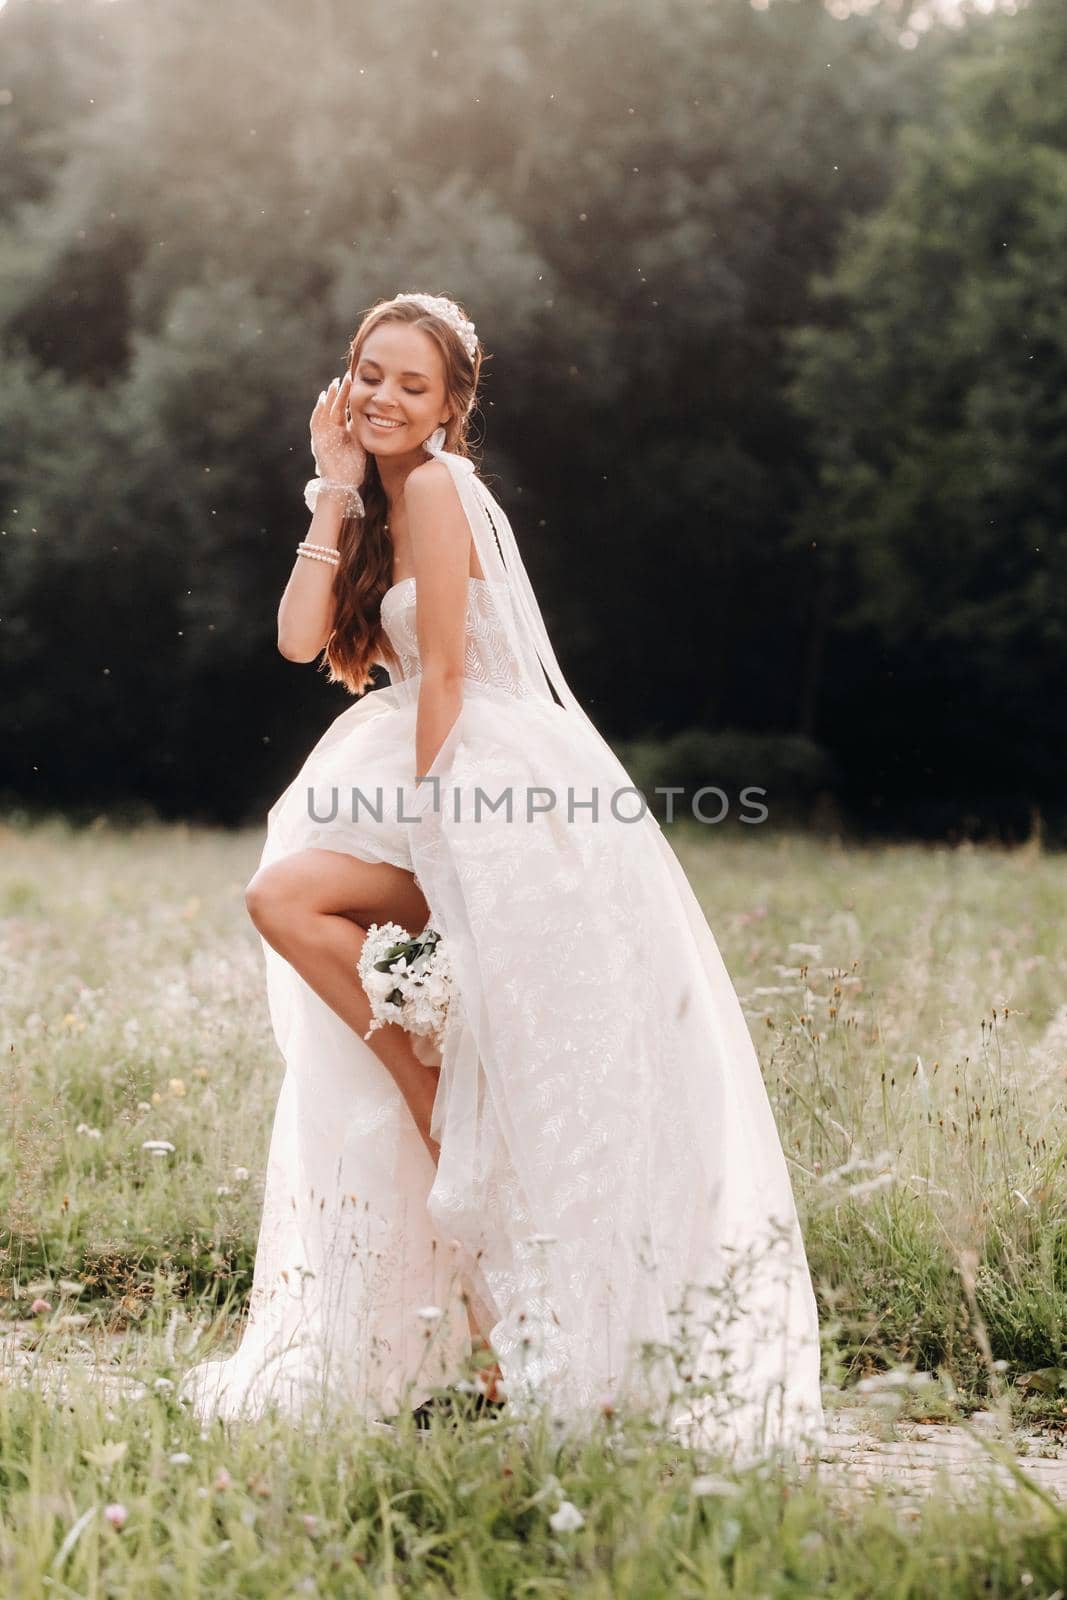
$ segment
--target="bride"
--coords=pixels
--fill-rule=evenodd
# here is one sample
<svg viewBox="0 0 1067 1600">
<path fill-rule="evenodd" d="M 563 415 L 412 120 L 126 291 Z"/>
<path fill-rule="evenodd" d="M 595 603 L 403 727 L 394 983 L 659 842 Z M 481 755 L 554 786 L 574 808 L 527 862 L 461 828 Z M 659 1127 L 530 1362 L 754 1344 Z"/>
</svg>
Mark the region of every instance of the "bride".
<svg viewBox="0 0 1067 1600">
<path fill-rule="evenodd" d="M 652 1406 L 674 1438 L 746 1454 L 801 1448 L 822 1436 L 817 1312 L 785 1159 L 745 1017 L 701 907 L 656 820 L 563 678 L 507 517 L 466 451 L 482 356 L 474 325 L 452 299 L 415 293 L 376 303 L 353 336 L 346 373 L 321 394 L 310 419 L 317 477 L 304 492 L 313 516 L 279 607 L 279 648 L 290 661 L 311 662 L 324 651 L 330 677 L 360 697 L 335 719 L 270 812 L 261 862 L 247 889 L 248 910 L 263 940 L 270 1019 L 285 1067 L 273 1125 L 249 1315 L 236 1353 L 192 1368 L 180 1391 L 200 1416 L 255 1416 L 274 1403 L 293 1414 L 350 1401 L 371 1421 L 427 1407 L 449 1382 L 519 1416 L 538 1406 L 573 1422 L 607 1409 Z M 393 921 L 413 935 L 431 925 L 447 941 L 455 983 L 439 1043 L 392 1024 L 371 1030 L 371 1004 L 357 968 L 368 929 Z M 389 670 L 389 685 L 373 689 L 373 666 Z"/>
</svg>

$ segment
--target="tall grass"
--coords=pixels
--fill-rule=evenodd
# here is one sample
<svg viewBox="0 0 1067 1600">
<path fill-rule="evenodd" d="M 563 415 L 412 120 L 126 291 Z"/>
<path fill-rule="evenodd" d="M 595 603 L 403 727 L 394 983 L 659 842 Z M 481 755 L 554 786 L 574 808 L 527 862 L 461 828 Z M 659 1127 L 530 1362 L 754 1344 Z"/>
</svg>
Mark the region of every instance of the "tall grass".
<svg viewBox="0 0 1067 1600">
<path fill-rule="evenodd" d="M 877 1595 L 887 1600 L 1056 1593 L 1067 1570 L 1067 1517 L 1021 1474 L 900 1507 L 886 1491 L 830 1476 L 823 1462 L 732 1469 L 607 1409 L 591 1433 L 504 1418 L 417 1433 L 408 1417 L 392 1435 L 336 1410 L 309 1429 L 273 1415 L 252 1425 L 198 1425 L 174 1397 L 183 1369 L 228 1330 L 250 1282 L 270 1121 L 282 1070 L 267 1017 L 259 942 L 244 912 L 243 888 L 258 859 L 261 836 L 148 825 L 133 831 L 11 821 L 0 832 L 0 941 L 5 1110 L 0 1191 L 0 1594 L 22 1597 L 551 1596 L 627 1597 Z M 1067 867 L 1062 857 L 921 848 L 847 849 L 798 836 L 722 834 L 692 823 L 671 835 L 715 930 L 756 1039 L 796 1189 L 826 1333 L 827 1376 L 846 1385 L 886 1367 L 937 1371 L 940 1384 L 898 1388 L 915 1415 L 1005 1389 L 1020 1410 L 1062 1417 L 1065 1305 L 1064 1069 L 1067 1058 L 1067 938 L 1061 917 Z"/>
<path fill-rule="evenodd" d="M 670 835 L 709 917 L 753 1030 L 792 1173 L 828 1340 L 828 1371 L 846 1382 L 897 1362 L 941 1372 L 965 1398 L 985 1396 L 990 1381 L 962 1274 L 972 1260 L 975 1300 L 993 1355 L 1020 1399 L 1042 1393 L 1034 1373 L 1067 1367 L 1067 1196 L 1064 1105 L 1067 1076 L 1067 932 L 1062 916 L 1067 858 L 1035 852 L 913 846 L 849 847 L 756 827 L 746 836 L 683 822 Z M 10 1316 L 22 1317 L 41 1285 L 95 1307 L 113 1328 L 138 1319 L 162 1280 L 190 1300 L 238 1303 L 251 1278 L 269 1124 L 282 1069 L 267 1017 L 259 940 L 244 911 L 243 888 L 257 863 L 262 835 L 165 826 L 72 830 L 59 819 L 31 826 L 12 818 L 0 833 L 5 1100 L 0 1257 Z M 1054 1387 L 1034 1403 L 1056 1414 L 1065 1404 Z"/>
</svg>

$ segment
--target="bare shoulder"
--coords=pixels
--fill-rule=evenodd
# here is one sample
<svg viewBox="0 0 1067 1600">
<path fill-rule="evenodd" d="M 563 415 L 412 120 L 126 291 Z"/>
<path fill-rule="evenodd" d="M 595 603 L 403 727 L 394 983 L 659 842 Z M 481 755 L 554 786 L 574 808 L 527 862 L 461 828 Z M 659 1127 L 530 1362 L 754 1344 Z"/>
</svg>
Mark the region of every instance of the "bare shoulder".
<svg viewBox="0 0 1067 1600">
<path fill-rule="evenodd" d="M 424 581 L 435 581 L 423 569 L 425 562 L 430 561 L 435 569 L 443 563 L 467 569 L 471 539 L 471 530 L 467 515 L 448 467 L 442 462 L 431 460 L 415 467 L 405 480 L 404 495 L 407 504 L 413 557 L 417 575 L 421 575 Z"/>
<path fill-rule="evenodd" d="M 439 500 L 443 500 L 450 491 L 454 492 L 451 475 L 447 466 L 442 462 L 433 459 L 418 465 L 408 474 L 404 484 L 404 492 L 406 498 L 414 486 L 418 495 Z"/>
</svg>

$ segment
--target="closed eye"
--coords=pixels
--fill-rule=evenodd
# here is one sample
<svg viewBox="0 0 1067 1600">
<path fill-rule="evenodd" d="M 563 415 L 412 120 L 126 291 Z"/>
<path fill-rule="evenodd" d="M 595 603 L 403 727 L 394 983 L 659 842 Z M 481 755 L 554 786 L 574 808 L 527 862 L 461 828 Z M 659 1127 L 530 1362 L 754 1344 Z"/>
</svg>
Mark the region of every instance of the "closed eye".
<svg viewBox="0 0 1067 1600">
<path fill-rule="evenodd" d="M 378 381 L 371 377 L 362 376 L 360 381 L 375 387 Z M 417 390 L 404 386 L 404 392 L 416 396 L 423 394 L 426 391 Z"/>
</svg>

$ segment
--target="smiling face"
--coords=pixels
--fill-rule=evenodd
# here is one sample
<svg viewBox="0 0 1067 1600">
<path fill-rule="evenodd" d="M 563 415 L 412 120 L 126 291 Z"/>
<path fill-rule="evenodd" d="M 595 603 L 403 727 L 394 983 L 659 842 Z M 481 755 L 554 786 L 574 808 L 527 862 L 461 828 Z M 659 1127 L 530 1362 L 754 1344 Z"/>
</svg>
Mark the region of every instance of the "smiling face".
<svg viewBox="0 0 1067 1600">
<path fill-rule="evenodd" d="M 416 450 L 448 417 L 444 364 L 440 349 L 425 329 L 399 321 L 383 321 L 367 335 L 354 366 L 349 407 L 360 444 L 374 456 L 402 456 Z"/>
</svg>

